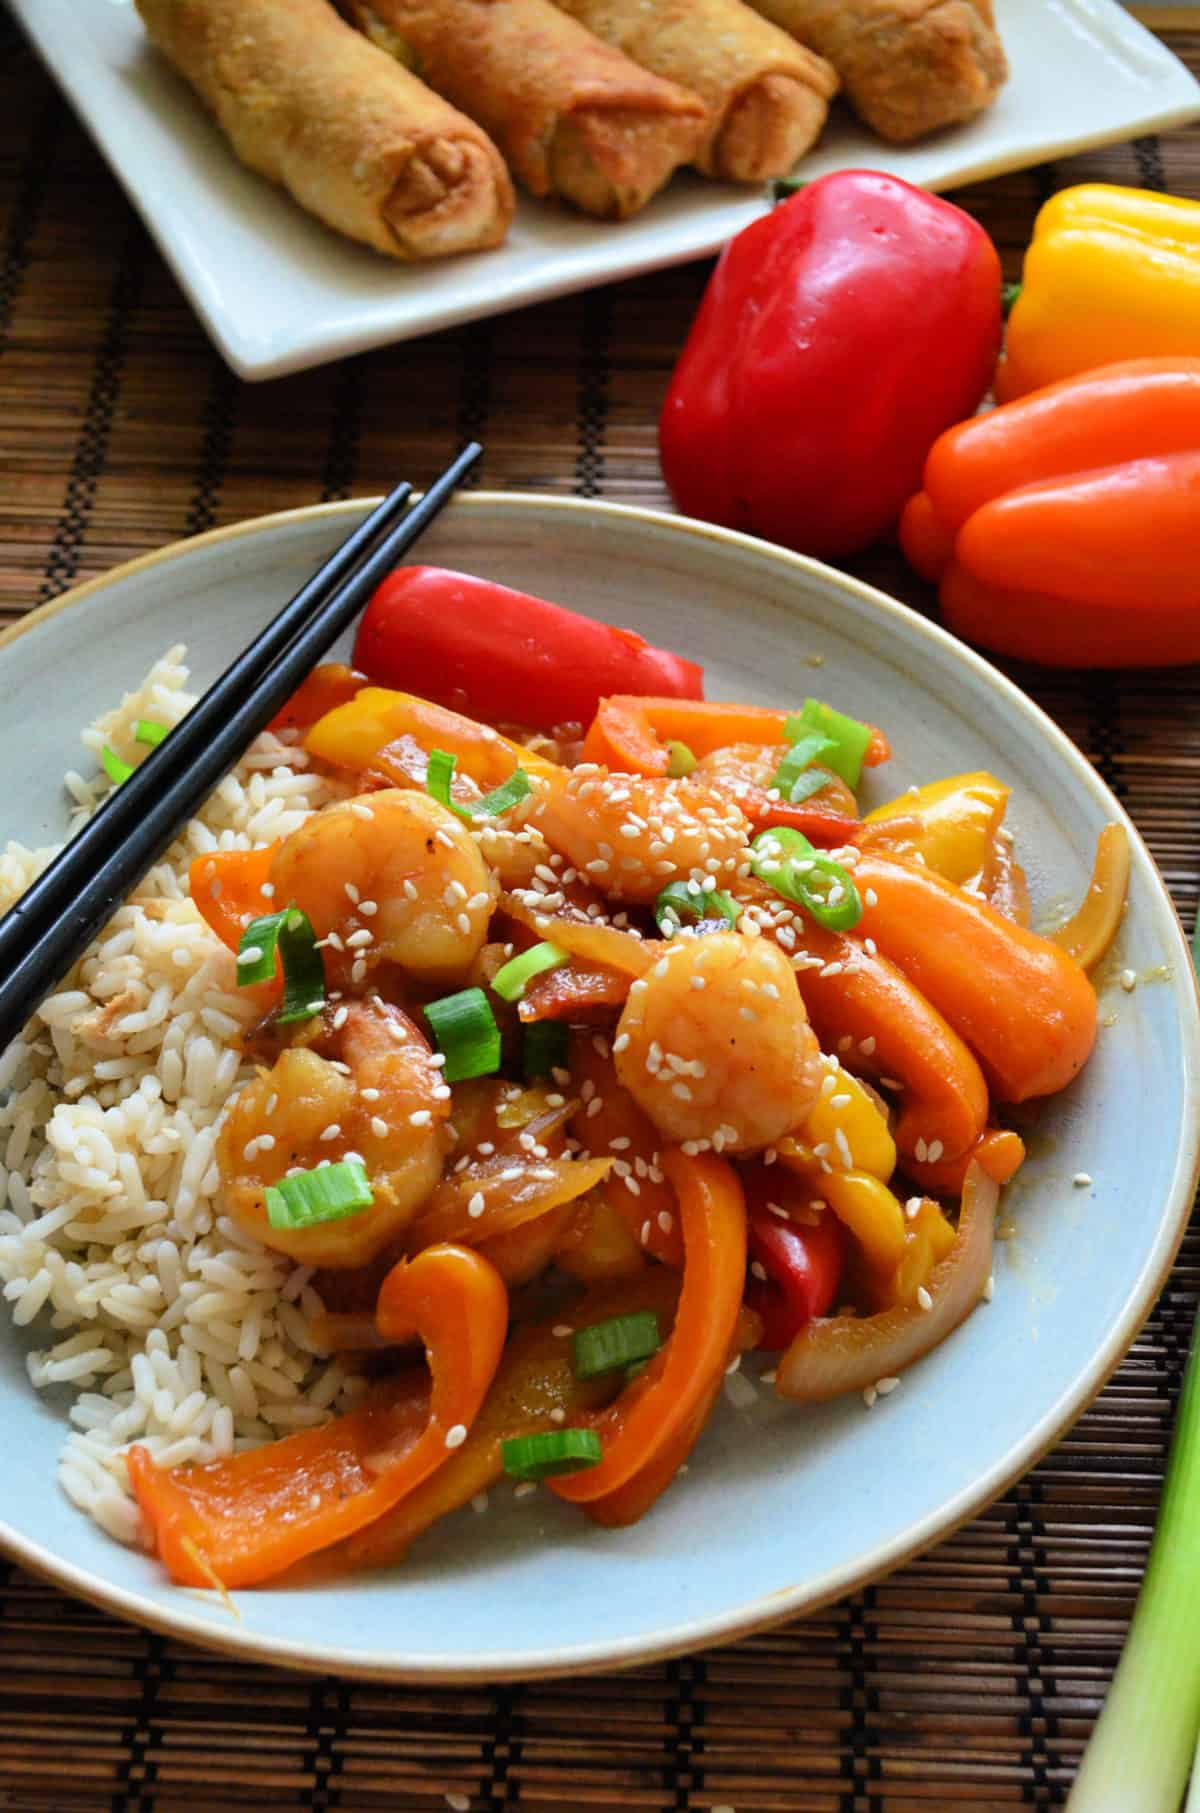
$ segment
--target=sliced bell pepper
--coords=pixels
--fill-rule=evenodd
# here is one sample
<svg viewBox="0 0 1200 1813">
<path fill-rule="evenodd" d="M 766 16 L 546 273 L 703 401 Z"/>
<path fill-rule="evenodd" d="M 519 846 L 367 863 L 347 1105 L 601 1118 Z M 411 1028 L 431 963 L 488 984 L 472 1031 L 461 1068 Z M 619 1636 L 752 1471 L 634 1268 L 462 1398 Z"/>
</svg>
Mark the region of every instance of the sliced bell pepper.
<svg viewBox="0 0 1200 1813">
<path fill-rule="evenodd" d="M 618 1081 L 608 1041 L 597 1044 L 591 1035 L 577 1031 L 571 1038 L 569 1066 L 574 1086 L 581 1094 L 570 1128 L 587 1150 L 621 1161 L 623 1175 L 613 1170 L 598 1191 L 640 1247 L 676 1270 L 683 1265 L 684 1251 L 674 1191 L 657 1162 L 663 1142 L 662 1136 L 629 1092 Z"/>
<path fill-rule="evenodd" d="M 998 399 L 1003 402 L 1086 369 L 1143 356 L 1174 356 L 1200 353 L 1200 205 L 1195 200 L 1105 184 L 1083 184 L 1058 191 L 1039 211 L 1025 258 L 1021 290 L 1009 314 L 1004 357 L 998 368 L 995 387 Z"/>
<path fill-rule="evenodd" d="M 1123 826 L 1114 822 L 1105 826 L 1099 834 L 1092 877 L 1080 907 L 1065 923 L 1049 934 L 1050 940 L 1059 946 L 1085 970 L 1091 970 L 1109 950 L 1118 930 L 1125 907 L 1131 861 L 1128 836 Z"/>
<path fill-rule="evenodd" d="M 634 1275 L 645 1268 L 646 1258 L 641 1242 L 604 1193 L 601 1186 L 578 1204 L 574 1220 L 556 1247 L 555 1258 L 559 1268 L 587 1285 Z"/>
<path fill-rule="evenodd" d="M 924 473 L 925 491 L 912 499 L 901 521 L 901 543 L 916 568 L 939 582 L 944 621 L 956 632 L 991 649 L 1050 665 L 1101 667 L 1182 663 L 1200 658 L 1200 589 L 1193 560 L 1192 533 L 1200 490 L 1200 357 L 1138 360 L 1098 367 L 1039 390 L 947 431 L 931 449 Z"/>
<path fill-rule="evenodd" d="M 822 1087 L 801 1129 L 777 1143 L 778 1159 L 790 1169 L 806 1174 L 821 1170 L 815 1147 L 848 1150 L 851 1168 L 888 1182 L 896 1166 L 896 1148 L 884 1112 L 862 1083 L 845 1068 L 840 1067 L 832 1073 L 836 1081 L 832 1090 Z"/>
<path fill-rule="evenodd" d="M 269 728 L 275 731 L 293 729 L 306 730 L 329 711 L 348 702 L 369 683 L 366 675 L 341 662 L 321 663 L 307 675 L 296 691 L 271 721 Z"/>
<path fill-rule="evenodd" d="M 781 1353 L 809 1319 L 825 1315 L 835 1299 L 844 1266 L 846 1239 L 840 1219 L 826 1210 L 807 1223 L 779 1215 L 769 1204 L 803 1212 L 806 1198 L 793 1177 L 779 1176 L 774 1168 L 756 1167 L 746 1179 L 749 1204 L 747 1236 L 753 1274 L 746 1284 L 745 1303 L 761 1317 L 760 1347 Z M 760 1267 L 765 1277 L 753 1273 L 753 1265 Z"/>
<path fill-rule="evenodd" d="M 1023 1140 L 1014 1130 L 989 1127 L 980 1136 L 976 1144 L 965 1153 L 953 1158 L 940 1158 L 933 1162 L 907 1158 L 905 1168 L 907 1175 L 921 1190 L 938 1196 L 953 1197 L 961 1193 L 970 1163 L 977 1162 L 984 1173 L 1000 1185 L 1008 1183 L 1024 1161 L 1026 1150 Z"/>
<path fill-rule="evenodd" d="M 189 893 L 194 905 L 214 933 L 229 950 L 236 953 L 245 927 L 253 919 L 277 910 L 275 901 L 263 891 L 269 884 L 271 869 L 279 845 L 278 841 L 260 849 L 217 851 L 194 858 L 189 868 Z M 282 996 L 283 981 L 282 966 L 277 954 L 275 978 L 248 986 L 245 993 L 266 1014 Z"/>
<path fill-rule="evenodd" d="M 355 659 L 378 684 L 413 686 L 430 698 L 488 721 L 549 731 L 569 723 L 587 724 L 605 692 L 637 692 L 702 697 L 703 671 L 696 663 L 654 647 L 633 631 L 616 628 L 551 603 L 477 577 L 426 566 L 400 568 L 380 585 L 365 611 L 355 643 Z"/>
<path fill-rule="evenodd" d="M 869 812 L 863 820 L 864 830 L 858 841 L 863 848 L 886 846 L 889 829 L 900 824 L 904 830 L 901 847 L 919 855 L 928 867 L 959 886 L 973 881 L 983 873 L 998 829 L 1002 824 L 1011 788 L 983 770 L 932 782 Z"/>
<path fill-rule="evenodd" d="M 303 743 L 309 753 L 338 767 L 383 778 L 392 786 L 424 785 L 422 761 L 434 748 L 455 756 L 458 770 L 486 792 L 503 783 L 519 765 L 531 777 L 556 773 L 558 765 L 493 729 L 444 706 L 409 693 L 367 685 L 348 702 L 328 712 L 308 730 Z"/>
<path fill-rule="evenodd" d="M 879 952 L 897 964 L 975 1053 L 1001 1099 L 1015 1102 L 1059 1091 L 1079 1073 L 1094 1044 L 1097 1022 L 1096 995 L 1083 970 L 1061 947 L 1007 920 L 985 903 L 922 866 L 864 852 L 854 870 L 864 909 L 855 933 L 873 939 Z"/>
<path fill-rule="evenodd" d="M 661 1165 L 676 1192 L 685 1252 L 683 1282 L 672 1336 L 611 1407 L 594 1419 L 603 1447 L 603 1458 L 592 1468 L 550 1480 L 550 1488 L 568 1501 L 587 1504 L 620 1489 L 652 1462 L 690 1420 L 723 1371 L 742 1301 L 746 1260 L 746 1203 L 737 1173 L 727 1161 L 707 1155 L 690 1157 L 673 1147 L 662 1153 Z"/>
<path fill-rule="evenodd" d="M 653 1311 L 664 1336 L 672 1327 L 679 1290 L 678 1275 L 656 1265 L 633 1277 L 596 1287 L 574 1303 L 545 1320 L 516 1331 L 509 1340 L 487 1398 L 464 1443 L 439 1470 L 348 1545 L 346 1560 L 356 1566 L 384 1564 L 398 1559 L 420 1533 L 502 1477 L 501 1445 L 504 1440 L 549 1429 L 566 1420 L 577 1422 L 609 1400 L 621 1382 L 610 1374 L 583 1380 L 575 1374 L 571 1338 L 554 1332 L 556 1328 L 589 1326 L 623 1314 Z"/>
<path fill-rule="evenodd" d="M 174 1580 L 187 1586 L 254 1586 L 373 1522 L 448 1461 L 458 1429 L 470 1430 L 499 1364 L 507 1326 L 507 1293 L 496 1271 L 478 1252 L 442 1245 L 394 1267 L 383 1282 L 375 1315 L 380 1336 L 391 1343 L 417 1335 L 425 1346 L 432 1382 L 424 1428 L 418 1420 L 419 1391 L 406 1382 L 383 1394 L 383 1406 L 357 1410 L 321 1426 L 208 1465 L 160 1472 L 147 1448 L 134 1446 L 127 1455 L 130 1478 L 162 1559 Z"/>
<path fill-rule="evenodd" d="M 697 759 L 737 743 L 785 747 L 785 725 L 792 712 L 733 703 L 619 695 L 602 698 L 584 739 L 583 758 L 618 771 L 649 776 L 666 776 L 670 762 L 669 742 L 682 742 Z M 890 747 L 883 732 L 873 725 L 864 760 L 866 766 L 878 766 L 890 757 Z"/>
</svg>

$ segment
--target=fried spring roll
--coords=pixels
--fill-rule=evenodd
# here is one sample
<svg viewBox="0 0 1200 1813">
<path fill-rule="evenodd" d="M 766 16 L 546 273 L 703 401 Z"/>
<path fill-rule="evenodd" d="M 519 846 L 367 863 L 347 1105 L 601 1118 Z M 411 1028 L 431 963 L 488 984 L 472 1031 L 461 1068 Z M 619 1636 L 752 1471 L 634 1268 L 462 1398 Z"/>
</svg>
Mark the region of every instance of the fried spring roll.
<svg viewBox="0 0 1200 1813">
<path fill-rule="evenodd" d="M 289 190 L 301 205 L 341 233 L 400 259 L 415 260 L 497 245 L 504 237 L 515 209 L 512 188 L 502 157 L 481 128 L 361 38 L 324 0 L 136 0 L 150 38 L 206 102 L 242 162 Z"/>
<path fill-rule="evenodd" d="M 693 161 L 707 175 L 729 180 L 755 182 L 788 173 L 818 137 L 838 82 L 833 67 L 737 0 L 660 0 L 648 7 L 643 0 L 556 0 L 556 4 L 590 31 L 643 66 L 698 93 L 708 107 L 708 129 Z"/>
<path fill-rule="evenodd" d="M 1007 59 L 995 28 L 991 0 L 749 0 L 757 11 L 830 61 L 839 74 L 847 96 L 862 119 L 882 137 L 900 144 L 972 118 L 992 102 L 1008 75 Z"/>
<path fill-rule="evenodd" d="M 416 68 L 424 80 L 479 121 L 496 138 L 518 179 L 536 196 L 558 194 L 594 216 L 625 218 L 645 204 L 679 165 L 692 159 L 706 123 L 705 105 L 696 95 L 645 70 L 559 12 L 549 0 L 339 0 L 343 10 L 374 42 Z"/>
</svg>

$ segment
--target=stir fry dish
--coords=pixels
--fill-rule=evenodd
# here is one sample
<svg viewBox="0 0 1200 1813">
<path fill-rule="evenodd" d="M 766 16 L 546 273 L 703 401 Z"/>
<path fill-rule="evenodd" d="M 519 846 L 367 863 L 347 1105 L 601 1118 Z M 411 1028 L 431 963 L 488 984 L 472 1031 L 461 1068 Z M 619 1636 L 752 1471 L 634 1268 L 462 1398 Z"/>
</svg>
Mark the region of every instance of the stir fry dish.
<svg viewBox="0 0 1200 1813">
<path fill-rule="evenodd" d="M 350 1357 L 367 1382 L 353 1410 L 211 1463 L 163 1469 L 144 1445 L 128 1450 L 129 1475 L 161 1560 L 179 1583 L 227 1588 L 269 1582 L 321 1551 L 335 1570 L 396 1561 L 426 1527 L 505 1477 L 546 1488 L 605 1526 L 642 1517 L 680 1471 L 742 1354 L 767 1354 L 776 1391 L 802 1405 L 850 1392 L 882 1393 L 989 1295 L 996 1194 L 1025 1156 L 1010 1110 L 1067 1088 L 1087 1061 L 1097 1031 L 1096 995 L 1086 973 L 1110 944 L 1124 902 L 1124 832 L 1106 830 L 1084 907 L 1050 938 L 1030 931 L 1028 895 L 1004 820 L 1009 788 L 987 772 L 937 777 L 860 816 L 856 789 L 890 754 L 883 732 L 816 698 L 776 709 L 701 699 L 699 669 L 626 638 L 625 658 L 649 664 L 673 691 L 601 695 L 589 720 L 534 728 L 505 706 L 488 663 L 441 683 L 464 705 L 476 687 L 491 693 L 490 722 L 343 667 L 317 670 L 283 720 L 343 794 L 265 847 L 211 850 L 191 863 L 190 899 L 228 951 L 257 1016 L 245 1040 L 256 1070 L 229 1101 L 216 1142 L 226 1212 L 264 1247 L 316 1271 L 324 1346 Z M 373 605 L 358 647 L 401 646 L 388 629 L 407 617 L 394 595 Z M 497 610 L 499 589 L 461 579 L 466 635 L 477 592 Z M 585 633 L 616 650 L 619 633 L 588 624 Z"/>
</svg>

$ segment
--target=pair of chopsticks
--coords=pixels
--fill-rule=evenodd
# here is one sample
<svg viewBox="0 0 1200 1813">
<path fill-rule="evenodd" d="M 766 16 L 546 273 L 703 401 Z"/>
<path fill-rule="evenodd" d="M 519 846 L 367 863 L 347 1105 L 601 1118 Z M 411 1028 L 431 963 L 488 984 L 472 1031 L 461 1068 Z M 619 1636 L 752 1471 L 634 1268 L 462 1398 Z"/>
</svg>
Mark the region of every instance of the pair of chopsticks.
<svg viewBox="0 0 1200 1813">
<path fill-rule="evenodd" d="M 111 794 L 82 829 L 0 921 L 0 1052 L 9 1044 L 134 887 L 364 605 L 374 589 L 435 518 L 483 450 L 472 441 L 410 509 L 411 485 L 399 484 L 234 661 L 188 714 Z"/>
</svg>

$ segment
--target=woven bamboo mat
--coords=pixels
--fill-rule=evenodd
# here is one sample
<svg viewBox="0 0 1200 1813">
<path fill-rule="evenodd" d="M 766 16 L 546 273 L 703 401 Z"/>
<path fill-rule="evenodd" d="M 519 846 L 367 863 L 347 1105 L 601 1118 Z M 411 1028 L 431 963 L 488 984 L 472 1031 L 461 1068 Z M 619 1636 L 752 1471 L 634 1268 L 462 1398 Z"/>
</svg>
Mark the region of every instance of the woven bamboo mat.
<svg viewBox="0 0 1200 1813">
<path fill-rule="evenodd" d="M 735 1809 L 740 1813 L 945 1813 L 1060 1804 L 1118 1653 L 1145 1555 L 1200 1279 L 1200 1230 L 1193 1231 L 1151 1320 L 1113 1382 L 1057 1450 L 977 1522 L 885 1582 L 806 1622 L 703 1656 L 621 1677 L 471 1691 L 386 1688 L 231 1664 L 114 1622 L 14 1569 L 0 1574 L 0 1807 L 169 1813 L 205 1808 L 436 1809 L 463 1795 L 473 1807 Z M 242 386 L 223 367 L 89 140 L 11 26 L 0 25 L 0 422 L 0 619 L 170 539 L 271 510 L 382 489 L 402 473 L 420 481 L 468 434 L 486 441 L 482 483 L 668 506 L 655 455 L 656 406 L 708 268 L 702 264 L 589 293 L 260 387 Z M 1139 821 L 1189 924 L 1200 878 L 1200 674 L 1048 677 L 1013 670 L 1095 761 Z M 1037 206 L 1053 189 L 1088 177 L 1200 195 L 1200 132 L 1148 139 L 982 184 L 959 195 L 995 237 L 1013 276 Z M 929 603 L 893 556 L 878 555 L 858 570 L 924 608 Z M 1200 18 L 1165 35 L 1200 68 Z"/>
</svg>

